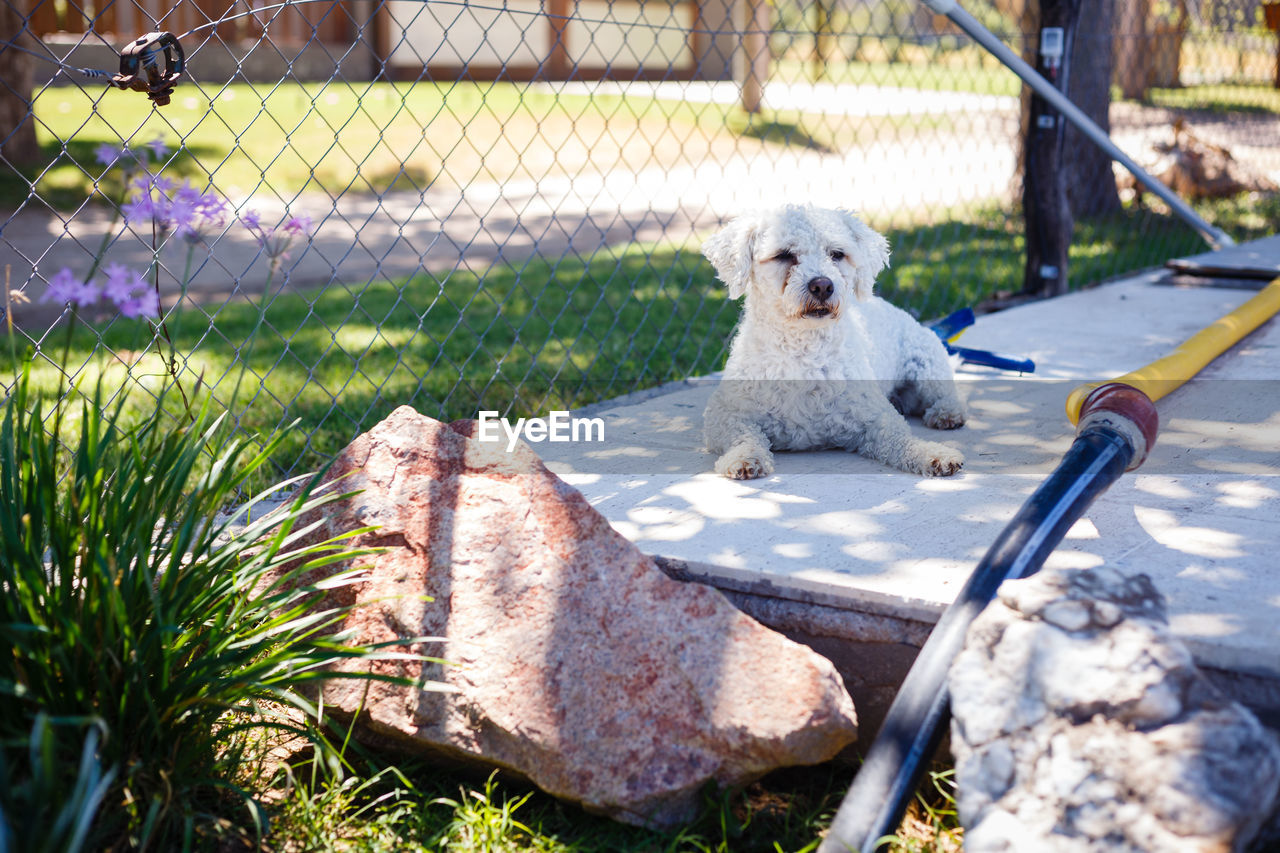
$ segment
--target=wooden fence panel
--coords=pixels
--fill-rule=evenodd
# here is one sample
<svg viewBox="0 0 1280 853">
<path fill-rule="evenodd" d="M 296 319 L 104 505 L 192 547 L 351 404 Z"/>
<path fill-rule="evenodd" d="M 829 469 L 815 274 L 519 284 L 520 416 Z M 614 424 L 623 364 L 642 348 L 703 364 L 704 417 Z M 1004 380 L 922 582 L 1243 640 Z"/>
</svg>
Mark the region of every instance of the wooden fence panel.
<svg viewBox="0 0 1280 853">
<path fill-rule="evenodd" d="M 214 21 L 223 21 L 214 28 L 217 36 L 228 42 L 257 39 L 267 32 L 273 42 L 294 45 L 317 39 L 325 43 L 344 44 L 350 41 L 354 28 L 348 6 L 339 0 L 328 3 L 306 3 L 282 9 L 277 8 L 250 15 L 244 13 L 269 5 L 265 0 L 179 0 L 171 7 L 161 11 L 159 0 L 69 0 L 62 9 L 52 0 L 35 0 L 28 17 L 32 31 L 38 37 L 59 33 L 81 34 L 91 31 L 116 40 L 134 37 L 153 30 L 165 30 L 179 34 Z"/>
</svg>

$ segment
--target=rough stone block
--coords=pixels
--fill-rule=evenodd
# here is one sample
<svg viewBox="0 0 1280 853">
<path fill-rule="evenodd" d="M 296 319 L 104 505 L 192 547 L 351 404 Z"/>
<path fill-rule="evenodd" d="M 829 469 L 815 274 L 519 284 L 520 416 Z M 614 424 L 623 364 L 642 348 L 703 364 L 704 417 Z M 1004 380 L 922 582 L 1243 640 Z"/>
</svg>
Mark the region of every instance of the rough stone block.
<svg viewBox="0 0 1280 853">
<path fill-rule="evenodd" d="M 1223 851 L 1243 849 L 1272 812 L 1280 782 L 1280 747 L 1248 710 L 1224 697 L 1197 669 L 1187 649 L 1171 634 L 1162 598 L 1147 576 L 1103 569 L 1048 572 L 1004 585 L 999 596 L 974 623 L 951 671 L 952 747 L 957 762 L 958 803 L 968 853 L 984 851 Z"/>
<path fill-rule="evenodd" d="M 781 766 L 822 762 L 842 750 L 857 734 L 853 705 L 830 661 L 743 615 L 712 587 L 672 580 L 618 533 L 576 491 L 546 469 L 531 449 L 471 439 L 472 421 L 445 425 L 403 407 L 345 449 L 327 477 L 359 495 L 329 508 L 316 537 L 376 524 L 354 544 L 379 548 L 366 583 L 331 592 L 331 601 L 358 604 L 344 626 L 366 643 L 430 635 L 443 640 L 412 649 L 447 661 L 443 666 L 382 662 L 383 670 L 442 681 L 452 692 L 421 690 L 376 682 L 340 680 L 325 688 L 325 701 L 347 715 L 359 711 L 365 734 L 409 751 L 433 752 L 515 770 L 546 791 L 626 822 L 669 828 L 694 814 L 704 784 L 739 785 Z"/>
</svg>

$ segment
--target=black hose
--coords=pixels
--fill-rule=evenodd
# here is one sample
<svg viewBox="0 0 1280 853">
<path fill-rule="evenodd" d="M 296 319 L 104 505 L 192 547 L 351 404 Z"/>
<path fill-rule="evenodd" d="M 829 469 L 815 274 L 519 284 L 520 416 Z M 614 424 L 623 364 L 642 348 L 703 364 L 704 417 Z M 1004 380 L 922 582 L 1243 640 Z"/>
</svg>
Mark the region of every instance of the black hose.
<svg viewBox="0 0 1280 853">
<path fill-rule="evenodd" d="M 1109 425 L 1097 424 L 1083 428 L 1053 473 L 1035 491 L 996 540 L 934 628 L 903 683 L 818 853 L 873 853 L 896 828 L 925 767 L 940 742 L 949 714 L 947 678 L 951 663 L 963 645 L 968 626 L 994 597 L 1002 581 L 1035 574 L 1075 521 L 1079 519 L 1096 498 L 1124 473 L 1136 451 L 1128 436 Z"/>
</svg>

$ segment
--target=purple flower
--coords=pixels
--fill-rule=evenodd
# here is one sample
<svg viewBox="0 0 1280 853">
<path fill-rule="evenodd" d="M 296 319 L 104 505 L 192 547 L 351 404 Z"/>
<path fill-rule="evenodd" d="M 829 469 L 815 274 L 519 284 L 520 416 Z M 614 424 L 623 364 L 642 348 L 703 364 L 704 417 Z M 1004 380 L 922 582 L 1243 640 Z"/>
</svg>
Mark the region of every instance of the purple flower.
<svg viewBox="0 0 1280 853">
<path fill-rule="evenodd" d="M 291 236 L 294 236 L 309 231 L 312 225 L 312 218 L 308 215 L 304 214 L 290 218 L 283 226 L 283 230 Z"/>
<path fill-rule="evenodd" d="M 113 168 L 118 168 L 122 170 L 124 179 L 127 184 L 142 165 L 136 153 L 132 151 L 126 146 L 119 146 L 108 143 L 102 143 L 95 148 L 95 160 L 104 167 L 104 174 Z"/>
<path fill-rule="evenodd" d="M 198 238 L 199 216 L 192 199 L 178 192 L 170 201 L 164 216 L 167 227 L 172 228 L 176 236 L 187 239 L 194 237 Z"/>
<path fill-rule="evenodd" d="M 140 274 L 118 263 L 111 263 L 106 269 L 106 283 L 101 288 L 92 282 L 83 282 L 68 268 L 64 268 L 50 278 L 41 302 L 71 303 L 78 307 L 87 307 L 93 305 L 102 297 L 110 299 L 123 316 L 130 318 L 147 317 L 154 318 L 159 316 L 159 300 L 157 295 L 147 284 Z"/>
<path fill-rule="evenodd" d="M 308 234 L 312 226 L 312 218 L 306 214 L 291 217 L 278 227 L 266 228 L 262 225 L 260 215 L 252 210 L 241 216 L 241 222 L 255 237 L 266 256 L 275 264 L 290 257 L 288 250 L 296 237 Z"/>
<path fill-rule="evenodd" d="M 107 297 L 118 307 L 134 298 L 137 291 L 145 291 L 149 288 L 146 282 L 139 273 L 118 263 L 112 263 L 106 267 L 106 282 L 102 289 L 103 296 Z"/>
<path fill-rule="evenodd" d="M 155 200 L 149 193 L 136 195 L 122 206 L 121 210 L 126 222 L 138 222 L 150 219 L 160 219 L 159 212 Z"/>
<path fill-rule="evenodd" d="M 213 193 L 203 193 L 186 181 L 175 189 L 172 181 L 162 177 L 135 181 L 136 195 L 121 208 L 126 220 L 134 222 L 149 219 L 163 231 L 171 231 L 177 236 L 194 243 L 199 241 L 208 230 L 222 226 L 225 220 L 226 202 Z"/>
<path fill-rule="evenodd" d="M 74 275 L 70 269 L 65 267 L 48 279 L 46 290 L 39 301 L 44 302 L 66 303 L 72 301 L 75 290 L 81 283 Z"/>
<path fill-rule="evenodd" d="M 97 285 L 90 281 L 79 284 L 72 295 L 71 300 L 79 307 L 88 307 L 96 303 L 101 293 L 100 289 Z"/>
<path fill-rule="evenodd" d="M 48 279 L 46 291 L 41 298 L 40 302 L 72 303 L 79 307 L 86 307 L 95 303 L 100 295 L 100 289 L 91 282 L 85 282 L 76 277 L 69 268 L 65 267 Z"/>
<path fill-rule="evenodd" d="M 144 145 L 149 149 L 156 160 L 162 160 L 166 157 L 170 150 L 164 141 L 163 137 L 158 136 Z"/>
<path fill-rule="evenodd" d="M 157 318 L 159 314 L 159 298 L 153 290 L 146 290 L 138 295 L 125 300 L 117 305 L 120 312 L 123 316 L 133 319 L 138 317 Z"/>
<path fill-rule="evenodd" d="M 122 148 L 107 143 L 103 143 L 95 148 L 95 158 L 98 163 L 105 167 L 110 167 L 121 157 L 124 152 Z"/>
<path fill-rule="evenodd" d="M 188 183 L 184 184 L 173 192 L 168 217 L 170 225 L 176 235 L 193 242 L 200 239 L 204 231 L 221 226 L 225 220 L 226 202 L 212 193 L 203 193 L 197 190 Z"/>
</svg>

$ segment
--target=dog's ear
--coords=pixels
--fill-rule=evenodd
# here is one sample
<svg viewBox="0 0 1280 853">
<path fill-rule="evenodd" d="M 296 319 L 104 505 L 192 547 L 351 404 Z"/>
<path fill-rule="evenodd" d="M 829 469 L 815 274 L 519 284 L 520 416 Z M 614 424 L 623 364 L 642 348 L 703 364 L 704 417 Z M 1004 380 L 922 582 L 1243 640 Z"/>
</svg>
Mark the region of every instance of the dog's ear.
<svg viewBox="0 0 1280 853">
<path fill-rule="evenodd" d="M 876 276 L 889 264 L 890 248 L 886 239 L 863 222 L 851 211 L 838 208 L 837 213 L 850 233 L 857 248 L 857 255 L 852 260 L 856 275 L 854 283 L 855 295 L 858 300 L 865 300 L 872 296 Z"/>
<path fill-rule="evenodd" d="M 737 299 L 745 295 L 754 259 L 754 241 L 758 226 L 755 217 L 739 216 L 705 241 L 702 248 L 703 254 L 710 262 L 717 273 L 717 277 L 727 285 L 729 299 Z"/>
</svg>

